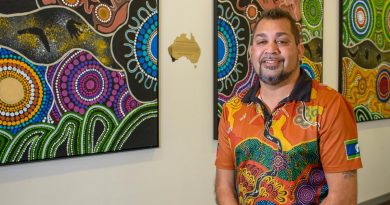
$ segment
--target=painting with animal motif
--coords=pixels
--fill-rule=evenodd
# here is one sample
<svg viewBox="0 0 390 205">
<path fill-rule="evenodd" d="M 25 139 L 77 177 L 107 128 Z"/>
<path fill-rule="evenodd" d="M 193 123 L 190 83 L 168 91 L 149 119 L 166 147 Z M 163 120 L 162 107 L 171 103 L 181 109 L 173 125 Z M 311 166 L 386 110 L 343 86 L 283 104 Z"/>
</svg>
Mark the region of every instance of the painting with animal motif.
<svg viewBox="0 0 390 205">
<path fill-rule="evenodd" d="M 0 0 L 0 165 L 41 160 L 156 147 L 158 144 L 158 0 L 133 1 L 127 0 L 86 1 L 76 0 L 17 0 Z"/>
<path fill-rule="evenodd" d="M 355 116 L 357 122 L 369 121 L 390 118 L 390 20 L 390 0 L 382 0 L 378 1 L 370 0 L 344 0 L 340 2 L 340 56 L 339 89 L 353 107 Z"/>
</svg>

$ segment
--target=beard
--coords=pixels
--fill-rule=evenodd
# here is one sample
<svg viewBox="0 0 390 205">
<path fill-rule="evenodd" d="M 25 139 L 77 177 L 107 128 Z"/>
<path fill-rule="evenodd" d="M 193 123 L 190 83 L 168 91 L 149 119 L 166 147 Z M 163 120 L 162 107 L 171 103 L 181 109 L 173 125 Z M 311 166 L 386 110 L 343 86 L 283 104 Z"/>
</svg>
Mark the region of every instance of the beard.
<svg viewBox="0 0 390 205">
<path fill-rule="evenodd" d="M 277 85 L 289 78 L 295 70 L 295 69 L 288 72 L 285 72 L 283 69 L 279 74 L 275 75 L 266 75 L 262 70 L 265 68 L 260 68 L 258 75 L 259 79 L 266 84 L 271 85 Z M 269 69 L 268 67 L 267 69 Z"/>
<path fill-rule="evenodd" d="M 270 85 L 277 85 L 281 83 L 290 77 L 298 68 L 299 62 L 297 62 L 297 64 L 296 68 L 291 70 L 287 72 L 283 69 L 284 63 L 284 59 L 282 62 L 278 62 L 281 64 L 276 66 L 270 66 L 266 67 L 260 62 L 259 68 L 259 72 L 257 74 L 260 80 L 264 83 Z M 280 73 L 279 73 L 275 75 L 268 75 L 263 71 L 266 70 L 277 70 L 280 65 L 281 67 L 282 67 Z"/>
</svg>

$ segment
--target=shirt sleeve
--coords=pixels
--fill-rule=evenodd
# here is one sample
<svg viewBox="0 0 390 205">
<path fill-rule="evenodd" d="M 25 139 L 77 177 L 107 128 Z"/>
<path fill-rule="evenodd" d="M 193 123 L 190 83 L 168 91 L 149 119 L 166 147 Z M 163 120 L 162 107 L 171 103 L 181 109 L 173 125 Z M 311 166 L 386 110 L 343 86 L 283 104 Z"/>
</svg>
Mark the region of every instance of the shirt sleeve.
<svg viewBox="0 0 390 205">
<path fill-rule="evenodd" d="M 340 172 L 354 170 L 362 167 L 362 164 L 360 156 L 360 151 L 358 143 L 357 128 L 352 108 L 342 95 L 334 91 L 324 98 L 332 98 L 324 105 L 324 109 L 320 120 L 319 141 L 320 156 L 322 165 L 325 172 Z"/>
<path fill-rule="evenodd" d="M 225 105 L 224 104 L 222 111 L 221 117 L 219 122 L 218 133 L 218 146 L 216 156 L 215 164 L 217 168 L 222 169 L 226 169 L 233 170 L 234 168 L 234 158 L 231 149 L 231 144 L 229 138 L 229 131 L 230 127 L 228 121 L 227 122 L 228 112 Z"/>
</svg>

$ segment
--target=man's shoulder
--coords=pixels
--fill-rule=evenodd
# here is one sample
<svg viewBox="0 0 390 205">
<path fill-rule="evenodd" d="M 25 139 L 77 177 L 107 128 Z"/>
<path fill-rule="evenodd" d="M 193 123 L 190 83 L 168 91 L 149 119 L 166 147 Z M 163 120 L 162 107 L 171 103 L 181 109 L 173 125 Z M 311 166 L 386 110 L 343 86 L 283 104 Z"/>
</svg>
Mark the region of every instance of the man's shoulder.
<svg viewBox="0 0 390 205">
<path fill-rule="evenodd" d="M 311 99 L 317 98 L 317 100 L 323 103 L 329 103 L 335 100 L 338 100 L 345 99 L 345 97 L 335 89 L 327 85 L 321 83 L 317 81 L 313 80 L 312 92 Z"/>
<path fill-rule="evenodd" d="M 341 96 L 341 94 L 335 89 L 325 84 L 319 82 L 315 80 L 313 80 L 313 85 L 312 89 L 314 89 L 320 97 L 321 96 L 335 96 L 333 95 Z"/>
</svg>

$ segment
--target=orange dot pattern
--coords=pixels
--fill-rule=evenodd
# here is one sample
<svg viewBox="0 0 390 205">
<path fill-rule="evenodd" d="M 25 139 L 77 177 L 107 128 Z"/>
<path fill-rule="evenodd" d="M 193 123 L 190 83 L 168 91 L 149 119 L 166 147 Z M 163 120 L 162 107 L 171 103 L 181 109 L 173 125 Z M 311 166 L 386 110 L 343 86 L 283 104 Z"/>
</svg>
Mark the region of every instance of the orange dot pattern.
<svg viewBox="0 0 390 205">
<path fill-rule="evenodd" d="M 38 111 L 42 103 L 43 95 L 43 89 L 42 84 L 39 77 L 35 71 L 28 65 L 24 62 L 19 60 L 13 59 L 0 59 L 0 80 L 7 78 L 13 78 L 17 80 L 22 84 L 24 91 L 24 96 L 22 100 L 14 104 L 9 104 L 4 102 L 0 100 L 0 125 L 7 126 L 14 126 L 26 122 L 32 118 Z"/>
</svg>

